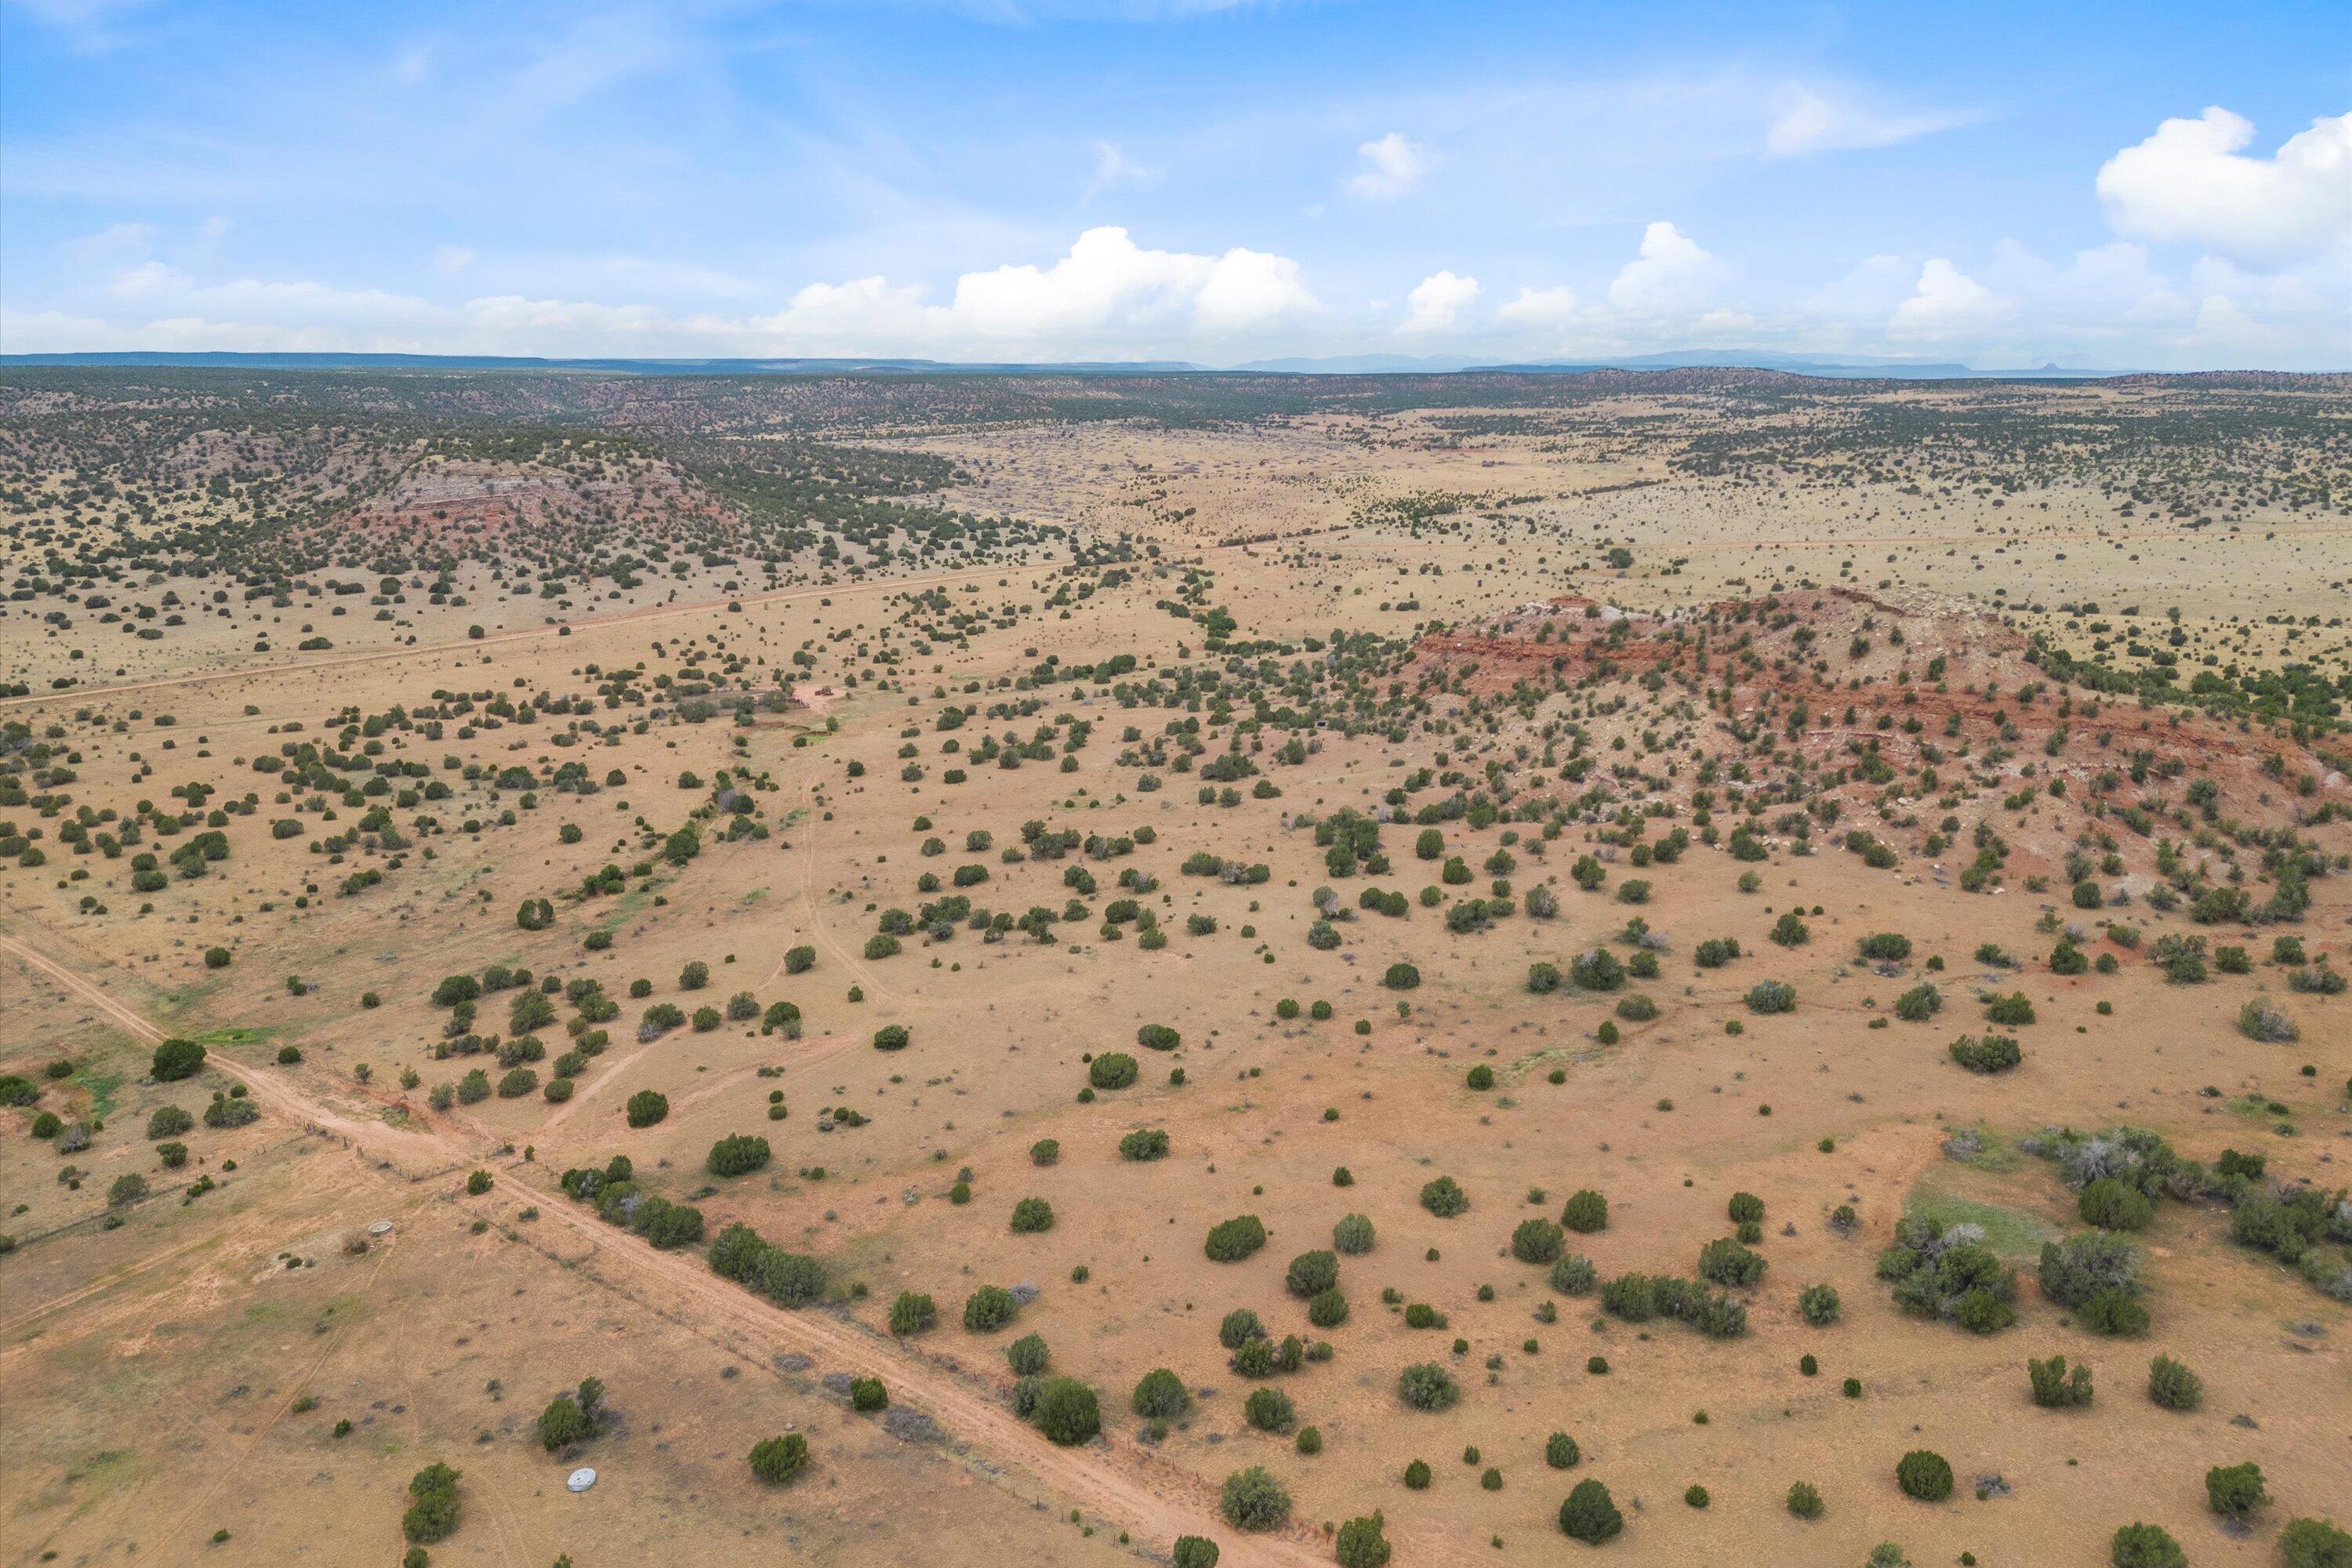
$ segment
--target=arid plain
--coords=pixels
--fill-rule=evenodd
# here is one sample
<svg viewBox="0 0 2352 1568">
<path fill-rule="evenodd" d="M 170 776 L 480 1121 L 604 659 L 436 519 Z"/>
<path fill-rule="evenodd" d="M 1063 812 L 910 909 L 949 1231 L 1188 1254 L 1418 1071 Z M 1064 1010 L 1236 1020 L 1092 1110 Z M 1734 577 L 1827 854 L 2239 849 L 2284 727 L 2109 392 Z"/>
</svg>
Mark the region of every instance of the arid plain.
<svg viewBox="0 0 2352 1568">
<path fill-rule="evenodd" d="M 0 380 L 0 1558 L 21 1563 L 2102 1563 L 2123 1526 L 2159 1526 L 2199 1564 L 2317 1563 L 2352 1512 L 2352 999 L 2343 995 L 2352 829 L 2352 384 L 2291 375 L 1907 385 L 1720 371 L 1580 376 L 700 378 L 17 371 Z"/>
</svg>

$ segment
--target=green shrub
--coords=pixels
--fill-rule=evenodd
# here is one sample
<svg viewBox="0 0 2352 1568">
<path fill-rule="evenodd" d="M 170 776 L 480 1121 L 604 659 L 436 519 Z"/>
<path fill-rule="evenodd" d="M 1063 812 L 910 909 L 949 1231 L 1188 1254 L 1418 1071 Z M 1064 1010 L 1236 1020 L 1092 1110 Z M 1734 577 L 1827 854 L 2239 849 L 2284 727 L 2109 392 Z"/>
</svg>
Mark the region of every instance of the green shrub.
<svg viewBox="0 0 2352 1568">
<path fill-rule="evenodd" d="M 1436 1411 L 1448 1408 L 1459 1399 L 1460 1387 L 1443 1367 L 1433 1362 L 1411 1364 L 1400 1373 L 1398 1387 L 1401 1399 L 1412 1408 L 1425 1411 Z"/>
<path fill-rule="evenodd" d="M 1600 992 L 1611 992 L 1622 987 L 1625 977 L 1623 967 L 1606 948 L 1595 948 L 1581 954 L 1571 963 L 1570 977 L 1579 989 Z"/>
<path fill-rule="evenodd" d="M 1223 1263 L 1234 1262 L 1248 1258 L 1262 1247 L 1265 1239 L 1265 1229 L 1256 1215 L 1245 1215 L 1220 1223 L 1208 1232 L 1204 1250 L 1211 1260 Z"/>
<path fill-rule="evenodd" d="M 2252 998 L 2244 1003 L 2237 1017 L 2237 1027 L 2242 1036 L 2259 1043 L 2291 1044 L 2299 1038 L 2299 1027 L 2288 1015 L 2263 998 Z"/>
<path fill-rule="evenodd" d="M 968 1331 L 975 1332 L 992 1332 L 1013 1321 L 1019 1310 L 1018 1300 L 1010 1291 L 1001 1287 L 983 1285 L 968 1296 L 963 1313 L 963 1324 Z"/>
<path fill-rule="evenodd" d="M 1805 1288 L 1800 1294 L 1799 1302 L 1801 1315 L 1805 1322 L 1813 1327 L 1826 1327 L 1834 1324 L 1840 1317 L 1841 1306 L 1839 1295 L 1835 1289 L 1826 1284 L 1815 1284 Z"/>
<path fill-rule="evenodd" d="M 1220 1554 L 1219 1548 L 1207 1538 L 1192 1535 L 1177 1537 L 1171 1551 L 1171 1568 L 1216 1568 Z"/>
<path fill-rule="evenodd" d="M 1701 1277 L 1719 1285 L 1733 1288 L 1751 1288 L 1759 1282 L 1767 1268 L 1766 1258 L 1732 1238 L 1723 1237 L 1703 1245 L 1698 1260 L 1698 1271 Z"/>
<path fill-rule="evenodd" d="M 1137 1037 L 1139 1045 L 1156 1051 L 1171 1051 L 1181 1044 L 1181 1037 L 1175 1029 L 1163 1025 L 1147 1024 L 1139 1028 Z"/>
<path fill-rule="evenodd" d="M 772 1152 L 767 1140 L 754 1135 L 734 1134 L 718 1140 L 712 1146 L 706 1159 L 706 1168 L 709 1174 L 724 1178 L 743 1174 L 761 1169 L 771 1162 Z"/>
<path fill-rule="evenodd" d="M 576 1391 L 559 1394 L 541 1414 L 535 1427 L 544 1448 L 552 1454 L 600 1436 L 607 1422 L 602 1408 L 603 1385 L 597 1379 L 584 1379 Z"/>
<path fill-rule="evenodd" d="M 2103 1230 L 2137 1231 L 2144 1228 L 2154 1220 L 2154 1202 L 2138 1189 L 2112 1177 L 2103 1177 L 2085 1184 L 2078 1197 L 2078 1210 L 2084 1221 Z"/>
<path fill-rule="evenodd" d="M 246 1094 L 244 1087 L 240 1083 L 226 1094 L 216 1090 L 202 1114 L 203 1124 L 216 1129 L 226 1129 L 247 1125 L 257 1120 L 260 1113 L 258 1103 Z M 89 1129 L 84 1124 L 79 1128 L 86 1143 Z M 61 1145 L 61 1152 L 70 1151 Z"/>
<path fill-rule="evenodd" d="M 1149 1419 L 1173 1419 L 1185 1415 L 1191 1404 L 1191 1395 L 1183 1382 L 1169 1368 L 1156 1368 L 1138 1382 L 1131 1397 L 1131 1408 L 1137 1415 Z"/>
<path fill-rule="evenodd" d="M 1559 1514 L 1559 1528 L 1570 1537 L 1596 1546 L 1622 1533 L 1624 1521 L 1604 1484 L 1589 1479 L 1580 1483 L 1564 1500 Z"/>
<path fill-rule="evenodd" d="M 1384 1518 L 1377 1512 L 1374 1516 L 1351 1519 L 1340 1527 L 1335 1541 L 1336 1559 L 1340 1568 L 1384 1568 L 1391 1556 L 1391 1548 L 1383 1532 Z"/>
<path fill-rule="evenodd" d="M 1591 1293 L 1598 1282 L 1597 1269 L 1589 1258 L 1580 1254 L 1566 1254 L 1554 1263 L 1548 1278 L 1549 1288 L 1564 1295 L 1581 1296 Z"/>
<path fill-rule="evenodd" d="M 1515 1228 L 1510 1244 L 1513 1255 L 1522 1262 L 1538 1265 L 1549 1265 L 1562 1257 L 1565 1232 L 1561 1226 L 1538 1217 L 1523 1221 Z"/>
<path fill-rule="evenodd" d="M 1432 1469 L 1425 1461 L 1416 1459 L 1409 1462 L 1402 1474 L 1402 1483 L 1409 1490 L 1425 1490 L 1432 1482 Z"/>
<path fill-rule="evenodd" d="M 192 1077 L 202 1068 L 206 1058 L 206 1049 L 201 1043 L 175 1037 L 163 1040 L 154 1047 L 152 1061 L 152 1074 L 155 1080 L 162 1082 L 178 1081 Z"/>
<path fill-rule="evenodd" d="M 2064 1356 L 2053 1356 L 2045 1361 L 2028 1360 L 2029 1381 L 2033 1404 L 2043 1408 L 2067 1408 L 2087 1406 L 2094 1397 L 2090 1368 L 2078 1363 L 2070 1371 Z"/>
<path fill-rule="evenodd" d="M 1139 1064 L 1132 1056 L 1115 1052 L 1099 1055 L 1088 1065 L 1088 1082 L 1097 1089 L 1121 1089 L 1136 1083 L 1139 1071 Z"/>
<path fill-rule="evenodd" d="M 1222 1489 L 1221 1510 L 1227 1522 L 1235 1528 L 1255 1532 L 1276 1530 L 1289 1522 L 1292 1500 L 1285 1489 L 1261 1467 L 1253 1466 L 1228 1476 Z"/>
<path fill-rule="evenodd" d="M 2021 1052 L 2015 1037 L 1988 1033 L 1981 1037 L 1962 1035 L 1948 1047 L 1952 1059 L 1966 1069 L 1979 1074 L 1992 1074 L 2014 1068 L 2021 1060 Z"/>
<path fill-rule="evenodd" d="M 1546 1463 L 1552 1468 L 1562 1469 L 1572 1468 L 1579 1462 L 1580 1456 L 1579 1446 L 1570 1434 L 1555 1431 L 1548 1436 L 1545 1451 Z"/>
<path fill-rule="evenodd" d="M 1423 1207 L 1438 1217 L 1454 1217 L 1465 1211 L 1470 1205 L 1467 1196 L 1450 1176 L 1441 1175 L 1428 1183 L 1421 1189 L 1419 1200 Z"/>
<path fill-rule="evenodd" d="M 888 1052 L 903 1049 L 909 1044 L 910 1035 L 908 1026 L 897 1023 L 879 1027 L 871 1038 L 874 1049 Z"/>
<path fill-rule="evenodd" d="M 657 1250 L 671 1250 L 698 1243 L 704 1235 L 705 1222 L 700 1211 L 689 1205 L 667 1203 L 658 1199 L 648 1199 L 631 1222 Z"/>
<path fill-rule="evenodd" d="M 2282 1533 L 2279 1544 L 2281 1556 L 2287 1568 L 2352 1568 L 2352 1535 L 2326 1521 L 2309 1517 L 2292 1520 Z"/>
<path fill-rule="evenodd" d="M 2258 1463 L 2247 1462 L 2239 1465 L 2209 1468 L 2205 1479 L 2210 1510 L 2239 1521 L 2271 1500 L 2264 1488 L 2264 1479 Z"/>
<path fill-rule="evenodd" d="M 1946 1233 L 1923 1215 L 1913 1215 L 1897 1223 L 1894 1245 L 1881 1254 L 1876 1269 L 1881 1279 L 1892 1281 L 1895 1302 L 1906 1311 L 1955 1321 L 1974 1333 L 1991 1333 L 2014 1323 L 2015 1275 L 1997 1257 L 1958 1226 Z"/>
<path fill-rule="evenodd" d="M 1337 1284 L 1339 1267 L 1336 1252 L 1328 1250 L 1317 1250 L 1300 1254 L 1291 1261 L 1286 1275 L 1286 1288 L 1294 1297 L 1309 1298 L 1334 1288 Z"/>
<path fill-rule="evenodd" d="M 1608 1216 L 1608 1204 L 1604 1196 L 1596 1191 L 1586 1189 L 1575 1193 L 1565 1205 L 1561 1218 L 1563 1226 L 1568 1229 L 1581 1234 L 1593 1234 L 1606 1229 Z"/>
<path fill-rule="evenodd" d="M 632 1095 L 626 1103 L 625 1115 L 627 1124 L 632 1128 L 640 1129 L 656 1124 L 666 1118 L 669 1109 L 667 1098 L 656 1091 L 646 1089 Z"/>
<path fill-rule="evenodd" d="M 1898 1019 L 1910 1022 L 1927 1021 L 1941 1011 L 1943 1001 L 1939 989 L 1933 983 L 1922 983 L 1899 995 L 1894 1008 Z"/>
<path fill-rule="evenodd" d="M 2136 1301 L 2141 1259 L 2137 1248 L 2110 1232 L 2094 1231 L 2042 1245 L 2040 1260 L 2040 1284 L 2045 1296 L 2080 1314 L 2084 1324 L 2096 1331 L 2113 1334 L 2137 1333 L 2147 1326 L 2147 1313 Z"/>
<path fill-rule="evenodd" d="M 1118 1145 L 1118 1152 L 1123 1158 L 1134 1162 L 1148 1162 L 1163 1158 L 1168 1154 L 1170 1147 L 1169 1134 L 1162 1129 L 1144 1129 L 1131 1131 L 1122 1137 Z"/>
<path fill-rule="evenodd" d="M 1318 1328 L 1334 1328 L 1344 1322 L 1349 1315 L 1349 1306 L 1344 1294 L 1336 1289 L 1328 1289 L 1315 1295 L 1308 1302 L 1308 1317 L 1310 1323 Z"/>
<path fill-rule="evenodd" d="M 1101 1429 L 1097 1398 L 1092 1387 L 1074 1378 L 1058 1377 L 1046 1379 L 1038 1391 L 1031 1418 L 1042 1433 L 1058 1446 L 1068 1447 L 1091 1440 Z"/>
<path fill-rule="evenodd" d="M 2201 1379 L 2183 1363 L 2166 1355 L 2158 1355 L 2150 1362 L 2147 1391 L 2150 1401 L 2162 1408 L 2174 1411 L 2195 1411 L 2201 1404 L 2203 1389 Z"/>
<path fill-rule="evenodd" d="M 1921 1449 L 1908 1452 L 1897 1462 L 1896 1472 L 1897 1484 L 1906 1495 L 1918 1500 L 1936 1502 L 1949 1498 L 1955 1478 L 1950 1465 L 1943 1457 L 1932 1451 Z"/>
<path fill-rule="evenodd" d="M 762 1440 L 754 1444 L 748 1459 L 755 1479 L 770 1485 L 786 1484 L 795 1479 L 806 1468 L 810 1457 L 806 1437 L 797 1432 Z"/>
<path fill-rule="evenodd" d="M 2111 1563 L 2115 1568 L 2188 1568 L 2188 1558 L 2177 1541 L 2159 1526 L 2137 1522 L 2119 1528 L 2111 1540 Z"/>
<path fill-rule="evenodd" d="M 1370 1252 L 1374 1244 L 1374 1226 L 1368 1217 L 1359 1214 L 1349 1214 L 1335 1224 L 1333 1231 L 1333 1247 L 1342 1255 L 1358 1256 Z"/>
<path fill-rule="evenodd" d="M 1015 1204 L 1011 1217 L 1011 1229 L 1015 1234 L 1040 1234 L 1052 1228 L 1055 1219 L 1050 1204 L 1043 1198 L 1032 1196 L 1024 1198 Z"/>
<path fill-rule="evenodd" d="M 1761 1015 L 1783 1014 L 1792 1011 L 1796 1002 L 1796 993 L 1793 986 L 1782 982 L 1766 980 L 1755 984 L 1747 994 L 1747 1005 L 1751 1012 Z"/>
<path fill-rule="evenodd" d="M 1993 996 L 1987 1004 L 1986 1017 L 1990 1024 L 2005 1026 L 2015 1026 L 2033 1024 L 2036 1020 L 2035 1011 L 2032 1003 L 2021 991 L 2003 995 Z"/>
<path fill-rule="evenodd" d="M 929 1295 L 908 1290 L 902 1292 L 894 1300 L 888 1316 L 890 1332 L 906 1337 L 926 1331 L 935 1325 L 937 1317 L 936 1304 Z"/>
<path fill-rule="evenodd" d="M 1262 1431 L 1277 1432 L 1287 1430 L 1294 1423 L 1295 1412 L 1292 1402 L 1286 1394 L 1270 1386 L 1259 1386 L 1249 1394 L 1244 1405 L 1244 1415 L 1249 1425 Z"/>
<path fill-rule="evenodd" d="M 1808 1521 L 1819 1518 L 1823 1509 L 1822 1497 L 1817 1489 L 1809 1483 L 1799 1480 L 1791 1485 L 1786 1498 L 1786 1510 L 1794 1517 Z"/>
<path fill-rule="evenodd" d="M 1389 966 L 1383 976 L 1382 983 L 1385 987 L 1393 990 L 1410 990 L 1417 988 L 1421 983 L 1421 976 L 1417 968 L 1410 963 L 1399 962 Z"/>
<path fill-rule="evenodd" d="M 850 1387 L 850 1397 L 853 1410 L 861 1413 L 869 1413 L 886 1408 L 889 1403 L 886 1386 L 880 1379 L 873 1377 L 853 1378 Z"/>
<path fill-rule="evenodd" d="M 457 1486 L 460 1474 L 437 1461 L 415 1474 L 407 1489 L 414 1500 L 402 1517 L 403 1536 L 413 1543 L 428 1544 L 446 1539 L 457 1530 L 460 1518 L 460 1504 Z"/>
</svg>

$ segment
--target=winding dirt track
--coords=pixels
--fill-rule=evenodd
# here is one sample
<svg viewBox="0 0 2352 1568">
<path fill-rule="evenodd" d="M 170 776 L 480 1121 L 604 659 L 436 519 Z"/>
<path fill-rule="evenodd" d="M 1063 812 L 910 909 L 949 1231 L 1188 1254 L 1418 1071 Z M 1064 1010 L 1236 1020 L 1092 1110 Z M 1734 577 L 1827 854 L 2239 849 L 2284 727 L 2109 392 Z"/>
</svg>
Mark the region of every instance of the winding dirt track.
<svg viewBox="0 0 2352 1568">
<path fill-rule="evenodd" d="M 990 1458 L 1016 1464 L 1063 1500 L 1131 1533 L 1139 1550 L 1162 1553 L 1179 1534 L 1215 1534 L 1226 1562 L 1247 1568 L 1302 1568 L 1327 1561 L 1316 1537 L 1301 1525 L 1282 1535 L 1240 1536 L 1221 1526 L 1213 1488 L 1130 1440 L 1107 1434 L 1095 1445 L 1066 1449 L 1049 1443 L 974 1381 L 937 1364 L 903 1342 L 823 1311 L 785 1311 L 709 1272 L 695 1257 L 656 1251 L 589 1217 L 562 1197 L 521 1177 L 510 1165 L 493 1173 L 497 1188 L 586 1239 L 599 1263 L 610 1259 L 654 1289 L 646 1303 L 710 1336 L 741 1335 L 861 1372 L 887 1368 L 894 1400 L 930 1415 L 958 1442 Z M 509 1158 L 482 1130 L 436 1121 L 412 1131 L 339 1111 L 278 1072 L 246 1066 L 215 1051 L 205 1064 L 247 1085 L 256 1099 L 318 1134 L 342 1142 L 357 1152 L 404 1166 L 419 1162 L 430 1168 Z M 135 1038 L 151 1044 L 164 1037 L 162 1029 L 92 982 L 16 937 L 0 935 L 0 949 L 89 1002 Z M 629 1295 L 616 1281 L 598 1279 Z"/>
</svg>

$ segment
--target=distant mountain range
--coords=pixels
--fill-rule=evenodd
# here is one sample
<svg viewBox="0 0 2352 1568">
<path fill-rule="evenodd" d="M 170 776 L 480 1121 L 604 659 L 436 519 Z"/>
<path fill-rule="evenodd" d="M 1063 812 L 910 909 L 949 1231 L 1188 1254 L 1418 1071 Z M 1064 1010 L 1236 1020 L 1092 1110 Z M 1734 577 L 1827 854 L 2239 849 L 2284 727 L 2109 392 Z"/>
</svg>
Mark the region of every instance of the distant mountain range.
<svg viewBox="0 0 2352 1568">
<path fill-rule="evenodd" d="M 1842 379 L 2096 378 L 2129 372 L 2046 364 L 2032 368 L 1979 370 L 1958 363 L 1848 356 L 1840 358 L 1766 351 L 1696 350 L 1657 354 L 1499 363 L 1468 357 L 1370 354 L 1263 359 L 1222 368 L 1175 361 L 1015 363 L 943 362 L 908 358 L 846 358 L 580 359 L 393 353 L 104 353 L 0 355 L 0 367 L 213 368 L 276 371 L 521 371 L 647 375 L 884 374 L 1014 374 L 1112 375 L 1185 374 L 1244 374 L 1321 375 L 1495 374 L 1561 374 L 1607 370 L 1758 369 Z"/>
<path fill-rule="evenodd" d="M 2029 368 L 1980 369 L 1954 362 L 1933 362 L 1850 356 L 1842 359 L 1762 351 L 1685 351 L 1669 353 L 1570 363 L 1554 362 L 1482 364 L 1466 368 L 1523 374 L 1570 374 L 1601 369 L 1655 370 L 1701 368 L 1744 368 L 1777 370 L 1797 374 L 1832 378 L 1891 379 L 2016 378 L 2064 379 L 2100 378 L 2131 372 L 2107 369 L 2061 366 L 2053 362 Z"/>
<path fill-rule="evenodd" d="M 1239 372 L 1318 374 L 1442 374 L 1466 372 L 1536 374 L 1588 373 L 1601 370 L 1763 369 L 1819 377 L 1930 380 L 1969 377 L 2002 378 L 2092 378 L 2128 373 L 2047 363 L 2037 368 L 1980 370 L 1959 363 L 1855 356 L 1840 358 L 1767 351 L 1697 350 L 1643 355 L 1591 358 L 1574 361 L 1496 362 L 1460 356 L 1417 357 L 1388 354 L 1259 360 L 1231 367 Z"/>
<path fill-rule="evenodd" d="M 0 355 L 0 366 L 227 368 L 259 370 L 509 370 L 662 375 L 730 375 L 842 374 L 1133 374 L 1201 371 L 1203 367 L 1183 362 L 951 363 L 904 358 L 713 358 L 709 359 L 556 358 L 388 353 L 196 352 L 193 353 L 123 352 Z"/>
</svg>

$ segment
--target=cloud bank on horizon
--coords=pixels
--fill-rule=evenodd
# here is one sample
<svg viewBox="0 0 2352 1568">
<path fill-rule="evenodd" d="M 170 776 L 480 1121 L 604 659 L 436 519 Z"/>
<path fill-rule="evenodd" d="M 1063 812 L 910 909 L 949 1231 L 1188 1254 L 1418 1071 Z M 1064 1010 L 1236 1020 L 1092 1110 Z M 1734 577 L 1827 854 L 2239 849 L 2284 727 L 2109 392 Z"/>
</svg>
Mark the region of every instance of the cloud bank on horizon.
<svg viewBox="0 0 2352 1568">
<path fill-rule="evenodd" d="M 2097 367 L 2352 369 L 2352 122 L 2327 60 L 2352 58 L 2352 12 L 2278 5 L 2224 19 L 2158 6 L 2126 36 L 2043 6 L 1943 20 L 1907 10 L 1820 12 L 1801 30 L 1733 6 L 1563 7 L 1042 3 L 471 8 L 431 4 L 332 17 L 294 5 L 219 9 L 158 0 L 0 0 L 0 351 L 303 351 L 638 357 L 888 355 L 991 360 L 1247 359 L 1380 353 L 1533 361 L 1715 348 Z"/>
</svg>

